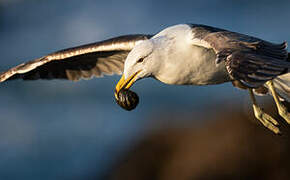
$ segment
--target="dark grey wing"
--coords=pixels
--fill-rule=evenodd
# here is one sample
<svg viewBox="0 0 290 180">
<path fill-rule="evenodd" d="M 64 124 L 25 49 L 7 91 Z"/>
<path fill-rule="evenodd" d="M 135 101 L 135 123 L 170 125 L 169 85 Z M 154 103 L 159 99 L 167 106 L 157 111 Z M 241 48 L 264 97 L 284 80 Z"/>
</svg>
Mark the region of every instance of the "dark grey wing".
<svg viewBox="0 0 290 180">
<path fill-rule="evenodd" d="M 226 66 L 227 70 L 232 78 L 239 81 L 244 85 L 251 88 L 256 88 L 262 86 L 266 82 L 273 79 L 278 76 L 283 74 L 287 72 L 290 67 L 290 63 L 284 59 L 280 59 L 274 58 L 270 56 L 258 54 L 254 52 L 247 52 L 238 51 L 234 52 L 226 58 Z"/>
<path fill-rule="evenodd" d="M 0 83 L 6 80 L 19 79 L 29 80 L 44 79 L 59 79 L 78 80 L 82 78 L 86 79 L 94 76 L 99 77 L 103 75 L 121 74 L 123 70 L 124 62 L 128 54 L 136 44 L 152 37 L 151 35 L 126 35 L 90 44 L 62 50 L 34 60 L 21 64 L 6 71 L 7 72 L 0 73 Z"/>
<path fill-rule="evenodd" d="M 246 87 L 254 88 L 262 86 L 267 81 L 287 72 L 290 67 L 290 63 L 288 58 L 287 43 L 285 42 L 281 44 L 275 44 L 253 37 L 212 27 L 201 25 L 192 25 L 194 39 L 197 45 L 201 45 L 207 48 L 212 48 L 216 53 L 216 63 L 225 62 L 226 68 L 231 78 L 239 81 Z"/>
</svg>

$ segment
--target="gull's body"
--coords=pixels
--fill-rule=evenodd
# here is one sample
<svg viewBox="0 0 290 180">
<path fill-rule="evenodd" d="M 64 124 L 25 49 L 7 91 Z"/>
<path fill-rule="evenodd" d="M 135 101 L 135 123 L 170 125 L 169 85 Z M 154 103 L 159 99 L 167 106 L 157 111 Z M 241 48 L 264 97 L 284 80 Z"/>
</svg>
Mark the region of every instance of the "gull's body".
<svg viewBox="0 0 290 180">
<path fill-rule="evenodd" d="M 191 27 L 187 25 L 179 25 L 168 28 L 154 36 L 151 41 L 156 48 L 154 48 L 157 57 L 162 65 L 160 65 L 156 74 L 153 74 L 155 78 L 162 82 L 167 84 L 186 85 L 206 85 L 223 83 L 231 80 L 226 70 L 224 62 L 217 64 L 215 62 L 216 56 L 214 50 L 208 48 L 198 44 L 193 46 L 194 41 L 194 34 Z M 165 61 L 167 63 L 161 63 Z M 155 64 L 150 66 L 156 66 Z M 180 68 L 175 68 L 177 66 Z"/>
<path fill-rule="evenodd" d="M 265 94 L 269 91 L 273 96 L 277 105 L 280 115 L 290 124 L 290 115 L 279 101 L 280 97 L 290 102 L 290 58 L 287 49 L 286 43 L 279 44 L 275 44 L 253 37 L 225 30 L 203 25 L 185 24 L 168 27 L 155 35 L 133 35 L 123 36 L 91 44 L 68 49 L 56 52 L 35 60 L 20 65 L 0 74 L 0 82 L 7 80 L 20 78 L 25 80 L 44 79 L 62 79 L 77 80 L 94 76 L 98 77 L 104 74 L 120 74 L 123 70 L 123 75 L 116 87 L 115 95 L 118 99 L 118 94 L 121 89 L 128 89 L 136 80 L 148 77 L 152 77 L 166 84 L 187 85 L 205 85 L 218 84 L 231 81 L 234 86 L 249 90 L 253 102 L 253 106 L 256 117 L 267 127 L 278 134 L 277 122 L 259 108 L 254 97 L 253 92 L 261 93 Z"/>
</svg>

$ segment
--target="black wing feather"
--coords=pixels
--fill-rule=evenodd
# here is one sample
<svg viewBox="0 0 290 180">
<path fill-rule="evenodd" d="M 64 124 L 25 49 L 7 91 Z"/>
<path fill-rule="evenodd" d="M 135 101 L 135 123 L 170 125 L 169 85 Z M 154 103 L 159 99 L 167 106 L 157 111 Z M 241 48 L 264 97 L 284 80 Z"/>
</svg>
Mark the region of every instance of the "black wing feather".
<svg viewBox="0 0 290 180">
<path fill-rule="evenodd" d="M 233 79 L 238 80 L 243 84 L 251 88 L 255 88 L 259 87 L 268 81 L 273 79 L 277 76 L 284 74 L 289 67 L 290 69 L 290 62 L 286 61 L 282 59 L 278 59 L 270 57 L 271 56 L 260 55 L 254 52 L 243 52 L 237 51 L 228 56 L 226 60 L 226 67 L 230 75 Z"/>
<path fill-rule="evenodd" d="M 12 68 L 7 71 L 0 74 L 0 83 L 6 80 L 21 79 L 25 80 L 48 79 L 65 79 L 77 81 L 82 78 L 87 79 L 94 76 L 99 77 L 103 75 L 121 74 L 123 70 L 124 61 L 136 42 L 145 40 L 151 38 L 153 35 L 128 35 L 114 38 L 99 42 L 62 50 L 48 55 L 41 58 L 24 63 Z"/>
</svg>

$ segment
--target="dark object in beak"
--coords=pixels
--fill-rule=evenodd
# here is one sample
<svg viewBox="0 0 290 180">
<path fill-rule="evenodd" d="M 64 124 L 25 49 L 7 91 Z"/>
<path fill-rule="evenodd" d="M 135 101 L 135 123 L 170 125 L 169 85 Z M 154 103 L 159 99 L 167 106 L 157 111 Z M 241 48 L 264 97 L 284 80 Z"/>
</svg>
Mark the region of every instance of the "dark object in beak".
<svg viewBox="0 0 290 180">
<path fill-rule="evenodd" d="M 130 111 L 134 109 L 135 109 L 139 102 L 139 98 L 137 94 L 134 92 L 127 89 L 122 89 L 118 92 L 117 97 L 118 98 L 115 98 L 118 105 L 119 105 L 124 109 Z"/>
</svg>

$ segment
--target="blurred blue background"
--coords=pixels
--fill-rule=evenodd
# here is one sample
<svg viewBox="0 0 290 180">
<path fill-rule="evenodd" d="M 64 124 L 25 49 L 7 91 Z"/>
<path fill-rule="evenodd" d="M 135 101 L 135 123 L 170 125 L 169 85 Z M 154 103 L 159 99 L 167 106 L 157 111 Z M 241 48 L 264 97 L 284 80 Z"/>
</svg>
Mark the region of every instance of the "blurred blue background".
<svg viewBox="0 0 290 180">
<path fill-rule="evenodd" d="M 249 106 L 247 93 L 233 88 L 231 84 L 202 87 L 174 86 L 164 85 L 152 79 L 142 80 L 134 85 L 133 90 L 139 94 L 140 103 L 136 110 L 129 112 L 123 111 L 113 100 L 113 90 L 119 76 L 113 76 L 87 81 L 73 82 L 57 80 L 49 81 L 13 81 L 0 84 L 0 179 L 79 179 L 91 173 L 96 174 L 100 178 L 124 152 L 146 134 L 156 128 L 169 125 L 182 126 L 189 122 L 179 121 L 151 121 L 152 118 L 162 112 L 182 115 L 190 111 L 202 119 L 212 115 L 205 112 L 209 106 L 214 108 L 213 103 L 226 104 L 237 103 L 243 106 Z M 274 42 L 290 41 L 290 1 L 286 0 L 275 1 L 271 0 L 217 0 L 207 1 L 203 0 L 187 1 L 152 1 L 128 0 L 118 1 L 108 0 L 103 2 L 90 0 L 0 0 L 0 72 L 13 66 L 58 50 L 70 47 L 93 42 L 120 35 L 135 33 L 155 33 L 171 25 L 182 23 L 194 23 L 211 25 L 259 37 Z"/>
</svg>

